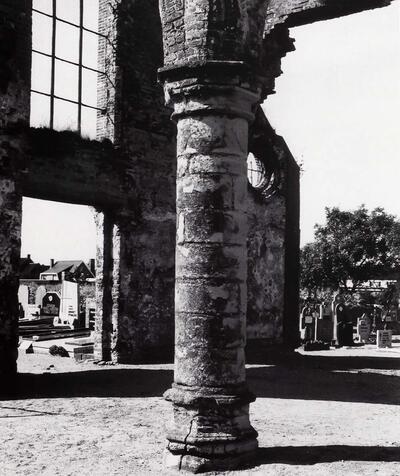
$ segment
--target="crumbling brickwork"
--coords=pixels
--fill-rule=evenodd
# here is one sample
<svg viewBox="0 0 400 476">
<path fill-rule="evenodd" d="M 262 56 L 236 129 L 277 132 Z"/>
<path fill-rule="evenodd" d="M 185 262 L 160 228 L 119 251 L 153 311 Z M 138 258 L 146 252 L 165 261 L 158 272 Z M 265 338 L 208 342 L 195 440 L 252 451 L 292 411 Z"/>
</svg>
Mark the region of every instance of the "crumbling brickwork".
<svg viewBox="0 0 400 476">
<path fill-rule="evenodd" d="M 265 359 L 268 352 L 278 349 L 292 349 L 298 345 L 299 339 L 297 328 L 298 314 L 299 236 L 299 168 L 283 140 L 270 129 L 265 133 L 271 136 L 272 153 L 276 155 L 277 162 L 275 166 L 274 179 L 275 184 L 265 192 L 250 188 L 248 203 L 249 232 L 248 237 L 248 296 L 247 319 L 247 358 L 257 357 Z"/>
<path fill-rule="evenodd" d="M 172 358 L 174 329 L 173 308 L 175 229 L 175 129 L 169 118 L 170 112 L 164 105 L 162 88 L 157 81 L 157 68 L 163 64 L 161 30 L 157 1 L 130 0 L 112 2 L 102 1 L 100 5 L 100 32 L 109 36 L 100 42 L 99 69 L 107 71 L 107 77 L 100 80 L 100 105 L 106 114 L 99 114 L 98 139 L 111 138 L 123 161 L 122 194 L 128 199 L 116 209 L 110 210 L 104 208 L 99 212 L 105 214 L 113 227 L 109 253 L 113 268 L 108 291 L 100 283 L 98 303 L 104 300 L 102 295 L 105 291 L 112 298 L 112 314 L 110 339 L 111 357 L 120 362 L 149 361 L 167 356 Z"/>
<path fill-rule="evenodd" d="M 12 375 L 16 370 L 17 351 L 18 301 L 17 297 L 18 287 L 18 272 L 20 252 L 21 210 L 22 195 L 18 179 L 23 165 L 23 159 L 20 149 L 20 140 L 17 132 L 27 127 L 29 119 L 30 59 L 30 2 L 26 0 L 12 0 L 0 2 L 0 145 L 0 379 L 5 375 Z"/>
</svg>

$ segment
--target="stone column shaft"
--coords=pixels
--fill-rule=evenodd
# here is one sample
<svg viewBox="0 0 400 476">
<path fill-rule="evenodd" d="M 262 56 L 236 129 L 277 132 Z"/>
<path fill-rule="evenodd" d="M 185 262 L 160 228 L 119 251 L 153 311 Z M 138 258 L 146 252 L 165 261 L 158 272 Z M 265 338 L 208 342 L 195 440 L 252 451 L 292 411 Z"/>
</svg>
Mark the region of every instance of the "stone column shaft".
<svg viewBox="0 0 400 476">
<path fill-rule="evenodd" d="M 244 347 L 246 334 L 247 276 L 247 219 L 246 214 L 248 121 L 252 118 L 251 109 L 258 96 L 240 88 L 229 87 L 196 95 L 178 97 L 173 100 L 178 128 L 176 275 L 175 300 L 175 374 L 173 387 L 165 396 L 173 402 L 173 418 L 167 437 L 169 441 L 166 459 L 166 465 L 197 472 L 235 467 L 257 447 L 256 432 L 249 423 L 249 403 L 253 398 L 246 388 Z"/>
</svg>

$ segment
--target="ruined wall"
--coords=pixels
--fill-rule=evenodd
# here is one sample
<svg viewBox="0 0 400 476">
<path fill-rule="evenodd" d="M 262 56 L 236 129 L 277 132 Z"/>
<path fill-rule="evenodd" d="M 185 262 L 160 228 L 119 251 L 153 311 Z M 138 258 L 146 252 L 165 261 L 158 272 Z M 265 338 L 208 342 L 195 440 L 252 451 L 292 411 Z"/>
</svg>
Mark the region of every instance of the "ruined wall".
<svg viewBox="0 0 400 476">
<path fill-rule="evenodd" d="M 247 351 L 250 355 L 255 347 L 259 348 L 278 345 L 290 348 L 295 346 L 298 341 L 297 319 L 298 315 L 299 232 L 299 169 L 281 137 L 274 136 L 274 150 L 278 159 L 278 166 L 274 177 L 277 181 L 275 193 L 268 197 L 264 196 L 262 192 L 249 187 L 248 217 L 249 221 L 248 250 L 248 298 L 247 321 Z"/>
<path fill-rule="evenodd" d="M 30 24 L 30 0 L 8 0 L 1 2 L 0 7 L 0 193 L 0 375 L 13 375 L 16 370 L 17 349 L 18 301 L 17 295 L 18 287 L 18 274 L 20 251 L 21 211 L 21 198 L 18 182 L 19 175 L 23 162 L 18 136 L 18 132 L 27 126 L 29 120 L 30 60 L 31 29 Z"/>
<path fill-rule="evenodd" d="M 158 0 L 126 0 L 113 2 L 103 1 L 100 7 L 101 16 L 100 27 L 108 31 L 110 40 L 104 40 L 100 46 L 100 68 L 106 68 L 112 81 L 103 79 L 99 87 L 106 88 L 101 91 L 100 105 L 109 112 L 99 116 L 98 129 L 98 138 L 110 137 L 123 158 L 125 170 L 122 186 L 128 199 L 123 208 L 112 212 L 104 211 L 113 223 L 111 257 L 113 265 L 109 294 L 111 301 L 111 353 L 113 358 L 123 362 L 159 359 L 161 349 L 172 355 L 174 328 L 173 306 L 175 235 L 175 126 L 170 120 L 170 111 L 165 108 L 162 88 L 157 82 L 157 68 L 162 65 L 162 52 L 161 29 L 158 10 Z"/>
<path fill-rule="evenodd" d="M 104 208 L 98 218 L 99 228 L 98 264 L 102 269 L 97 270 L 98 293 L 97 304 L 99 317 L 103 316 L 103 322 L 97 322 L 97 348 L 103 347 L 105 355 L 121 362 L 151 360 L 164 354 L 172 354 L 174 323 L 175 233 L 175 195 L 176 165 L 175 126 L 170 120 L 170 111 L 165 107 L 162 89 L 157 83 L 156 72 L 162 61 L 161 29 L 157 1 L 129 0 L 109 2 L 105 0 L 100 5 L 100 31 L 108 36 L 100 42 L 100 68 L 108 73 L 99 80 L 100 107 L 105 111 L 98 116 L 98 139 L 112 139 L 126 169 L 123 184 L 128 203 L 120 210 Z M 285 220 L 279 217 L 287 204 L 274 198 L 270 204 L 250 198 L 251 220 L 257 220 L 257 230 L 263 230 L 258 239 L 260 248 L 268 247 L 274 258 L 267 260 L 252 247 L 254 270 L 249 281 L 249 300 L 256 303 L 250 305 L 249 336 L 282 340 L 283 317 L 285 254 Z M 191 53 L 190 44 L 203 41 L 195 35 L 194 2 L 182 17 L 181 11 L 171 4 L 170 13 L 170 28 L 176 28 L 176 35 L 167 35 L 169 53 L 168 62 L 179 61 Z M 204 36 L 204 58 L 227 12 L 217 9 L 214 14 L 215 29 Z M 274 41 L 280 44 L 270 51 L 279 64 L 282 49 L 286 52 L 292 48 L 285 29 L 282 34 L 274 35 Z M 222 40 L 229 48 L 236 49 L 239 59 L 243 46 L 236 37 L 229 34 Z M 181 38 L 178 29 L 182 21 L 192 24 L 192 38 Z M 267 281 L 275 279 L 275 290 L 265 293 L 262 288 Z M 275 213 L 275 220 L 284 220 L 277 234 L 271 218 Z M 111 269 L 101 263 L 103 255 L 110 263 Z M 274 66 L 269 73 L 272 79 L 279 68 Z"/>
<path fill-rule="evenodd" d="M 292 27 L 312 23 L 312 22 L 325 20 L 356 13 L 370 9 L 379 8 L 389 5 L 394 0 L 288 0 L 270 0 L 268 4 L 267 17 L 265 30 L 268 32 L 276 25 L 284 23 L 288 26 Z"/>
</svg>

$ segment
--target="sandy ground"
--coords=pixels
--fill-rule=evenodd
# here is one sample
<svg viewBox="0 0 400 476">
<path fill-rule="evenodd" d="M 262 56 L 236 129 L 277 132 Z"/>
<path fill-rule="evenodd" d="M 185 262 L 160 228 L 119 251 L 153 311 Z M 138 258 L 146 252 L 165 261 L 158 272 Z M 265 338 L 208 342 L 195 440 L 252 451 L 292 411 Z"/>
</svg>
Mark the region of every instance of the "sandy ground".
<svg viewBox="0 0 400 476">
<path fill-rule="evenodd" d="M 175 473 L 163 471 L 164 426 L 170 414 L 170 405 L 161 398 L 173 379 L 172 365 L 125 366 L 100 367 L 91 363 L 75 363 L 72 359 L 33 354 L 20 356 L 17 392 L 0 400 L 0 475 L 63 475 L 169 475 Z M 269 365 L 251 365 L 248 369 L 249 386 L 258 397 L 251 406 L 251 420 L 259 435 L 260 448 L 251 469 L 220 474 L 288 476 L 323 475 L 377 475 L 400 476 L 400 343 L 393 350 L 377 351 L 371 347 L 299 354 Z"/>
</svg>

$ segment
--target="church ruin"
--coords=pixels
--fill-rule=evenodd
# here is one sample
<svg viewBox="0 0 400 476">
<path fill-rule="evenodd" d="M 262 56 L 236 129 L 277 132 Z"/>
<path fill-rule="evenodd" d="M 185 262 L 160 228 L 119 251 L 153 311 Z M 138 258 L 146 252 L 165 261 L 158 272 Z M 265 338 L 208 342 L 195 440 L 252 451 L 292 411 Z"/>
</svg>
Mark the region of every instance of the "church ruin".
<svg viewBox="0 0 400 476">
<path fill-rule="evenodd" d="M 257 434 L 249 422 L 249 405 L 253 399 L 245 384 L 245 343 L 248 356 L 257 348 L 264 354 L 272 348 L 294 349 L 298 340 L 299 169 L 282 138 L 275 134 L 260 106 L 274 88 L 274 80 L 280 73 L 280 59 L 294 49 L 288 28 L 387 5 L 390 0 L 224 0 L 99 0 L 99 40 L 97 140 L 87 140 L 77 132 L 30 127 L 32 1 L 28 0 L 1 0 L 0 47 L 1 142 L 0 149 L 0 379 L 5 386 L 16 375 L 18 348 L 18 268 L 20 252 L 21 208 L 22 196 L 93 206 L 97 226 L 95 355 L 99 359 L 125 363 L 137 363 L 172 357 L 175 342 L 175 382 L 165 397 L 172 403 L 173 417 L 168 432 L 167 466 L 198 471 L 238 467 L 257 447 Z M 257 177 L 249 183 L 253 171 Z M 249 152 L 253 158 L 248 166 Z"/>
</svg>

